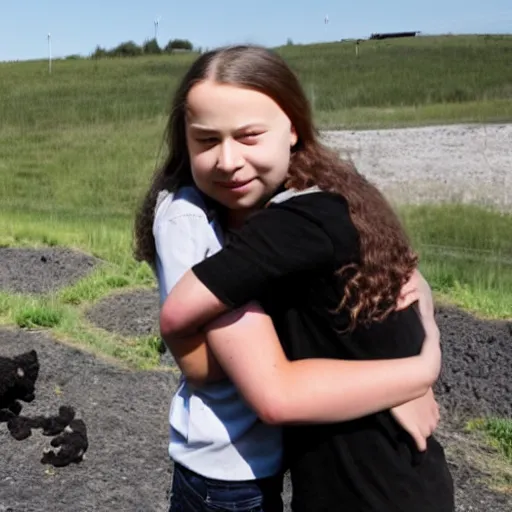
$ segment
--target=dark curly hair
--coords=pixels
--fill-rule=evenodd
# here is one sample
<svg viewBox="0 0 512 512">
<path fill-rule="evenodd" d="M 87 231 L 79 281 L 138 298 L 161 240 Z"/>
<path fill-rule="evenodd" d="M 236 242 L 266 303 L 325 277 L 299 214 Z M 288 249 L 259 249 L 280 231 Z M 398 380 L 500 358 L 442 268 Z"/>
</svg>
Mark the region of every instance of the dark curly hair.
<svg viewBox="0 0 512 512">
<path fill-rule="evenodd" d="M 259 91 L 273 99 L 288 116 L 298 135 L 298 142 L 293 148 L 286 187 L 301 190 L 315 185 L 324 190 L 340 194 L 347 200 L 351 219 L 359 234 L 360 244 L 360 260 L 337 270 L 344 288 L 343 297 L 337 310 L 346 309 L 350 312 L 350 329 L 358 323 L 367 325 L 372 322 L 383 320 L 394 308 L 402 286 L 411 275 L 418 261 L 399 219 L 383 195 L 358 172 L 352 162 L 344 160 L 321 143 L 313 123 L 310 105 L 295 74 L 277 53 L 258 46 L 234 46 L 203 53 L 192 65 L 176 91 L 166 131 L 168 155 L 164 163 L 154 174 L 150 188 L 137 214 L 135 224 L 135 257 L 153 266 L 155 258 L 155 244 L 152 231 L 155 206 L 158 194 L 163 189 L 173 191 L 181 186 L 193 183 L 185 135 L 185 109 L 188 93 L 195 84 L 206 79 Z"/>
</svg>

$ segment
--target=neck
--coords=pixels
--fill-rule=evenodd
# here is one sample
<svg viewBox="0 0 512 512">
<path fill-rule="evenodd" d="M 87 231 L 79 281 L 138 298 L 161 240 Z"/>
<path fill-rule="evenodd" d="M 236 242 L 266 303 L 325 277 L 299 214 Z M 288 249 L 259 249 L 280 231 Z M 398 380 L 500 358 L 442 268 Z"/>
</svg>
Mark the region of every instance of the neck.
<svg viewBox="0 0 512 512">
<path fill-rule="evenodd" d="M 255 212 L 265 207 L 267 203 L 272 196 L 262 199 L 260 204 L 251 208 L 246 209 L 230 210 L 224 209 L 222 213 L 222 223 L 226 228 L 231 229 L 236 229 L 240 228 L 248 217 Z M 285 190 L 284 183 L 271 195 L 274 195 Z"/>
</svg>

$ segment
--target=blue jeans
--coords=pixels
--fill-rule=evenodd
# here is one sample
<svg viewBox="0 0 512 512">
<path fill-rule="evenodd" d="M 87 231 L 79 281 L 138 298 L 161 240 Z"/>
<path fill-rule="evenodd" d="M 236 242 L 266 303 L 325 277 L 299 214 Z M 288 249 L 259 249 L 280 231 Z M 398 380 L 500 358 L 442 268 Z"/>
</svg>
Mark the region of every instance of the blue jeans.
<svg viewBox="0 0 512 512">
<path fill-rule="evenodd" d="M 246 481 L 226 481 L 210 479 L 197 474 L 180 465 L 175 462 L 169 512 L 283 512 L 283 504 L 281 496 L 282 486 L 282 476 Z"/>
</svg>

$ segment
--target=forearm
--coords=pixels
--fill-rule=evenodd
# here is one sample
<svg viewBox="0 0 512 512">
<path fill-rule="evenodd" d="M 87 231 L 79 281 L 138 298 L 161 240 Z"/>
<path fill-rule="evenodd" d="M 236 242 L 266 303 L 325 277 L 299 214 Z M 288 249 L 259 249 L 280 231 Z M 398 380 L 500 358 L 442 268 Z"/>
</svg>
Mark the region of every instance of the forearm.
<svg viewBox="0 0 512 512">
<path fill-rule="evenodd" d="M 400 405 L 425 395 L 437 379 L 437 374 L 420 355 L 406 358 L 382 360 L 353 361 L 317 360 L 312 359 L 297 361 L 287 364 L 278 381 L 278 385 L 280 402 L 274 401 L 275 411 L 270 419 L 271 423 L 325 423 L 350 420 Z M 430 339 L 438 339 L 439 331 L 435 321 L 425 323 L 426 336 Z"/>
<path fill-rule="evenodd" d="M 190 269 L 183 276 L 171 290 L 163 304 L 160 313 L 160 328 L 161 334 L 166 343 L 174 340 L 178 343 L 198 334 L 206 323 L 218 317 L 228 310 L 227 306 L 222 303 L 197 279 Z"/>
<path fill-rule="evenodd" d="M 196 386 L 202 386 L 206 384 L 226 379 L 226 375 L 212 353 L 206 342 L 205 334 L 202 332 L 187 338 L 174 339 L 169 337 L 164 340 L 168 348 L 171 352 L 177 365 L 188 381 Z"/>
<path fill-rule="evenodd" d="M 393 407 L 424 395 L 435 379 L 419 356 L 400 359 L 367 361 L 351 361 L 331 359 L 308 359 L 291 362 L 287 360 L 276 334 L 270 318 L 255 305 L 225 314 L 206 327 L 208 342 L 213 354 L 249 404 L 264 421 L 272 424 L 291 423 L 325 423 L 349 420 Z"/>
<path fill-rule="evenodd" d="M 325 423 L 346 421 L 391 408 L 422 396 L 427 392 L 431 383 L 421 371 L 421 361 L 416 357 L 402 359 L 367 361 L 351 361 L 311 359 L 290 362 L 283 366 L 281 375 L 273 382 L 276 396 L 271 399 L 272 408 L 269 408 L 267 421 L 276 424 L 289 423 Z"/>
</svg>

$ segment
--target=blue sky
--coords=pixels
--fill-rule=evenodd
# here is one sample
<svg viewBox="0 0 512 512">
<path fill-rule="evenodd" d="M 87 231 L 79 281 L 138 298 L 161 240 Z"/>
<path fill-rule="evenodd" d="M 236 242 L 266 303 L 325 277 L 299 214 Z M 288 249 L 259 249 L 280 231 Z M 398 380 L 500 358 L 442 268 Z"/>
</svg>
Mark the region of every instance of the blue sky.
<svg viewBox="0 0 512 512">
<path fill-rule="evenodd" d="M 122 41 L 133 40 L 139 44 L 154 35 L 154 21 L 159 15 L 158 40 L 163 47 L 172 38 L 187 38 L 196 46 L 212 48 L 219 45 L 248 42 L 272 46 L 284 44 L 289 37 L 296 43 L 338 40 L 342 38 L 367 37 L 373 32 L 408 30 L 419 30 L 425 33 L 512 33 L 512 0 L 432 0 L 428 1 L 392 0 L 341 1 L 337 0 L 188 0 L 184 1 L 154 0 L 92 0 L 72 2 L 68 0 L 2 0 L 0 4 L 0 60 L 21 60 L 47 57 L 47 33 L 52 34 L 52 52 L 55 57 L 77 54 L 88 55 L 99 45 L 110 49 Z M 328 14 L 329 24 L 323 23 Z"/>
</svg>

